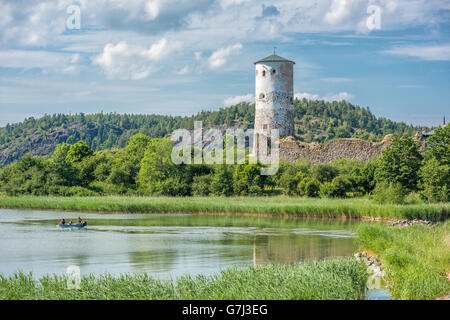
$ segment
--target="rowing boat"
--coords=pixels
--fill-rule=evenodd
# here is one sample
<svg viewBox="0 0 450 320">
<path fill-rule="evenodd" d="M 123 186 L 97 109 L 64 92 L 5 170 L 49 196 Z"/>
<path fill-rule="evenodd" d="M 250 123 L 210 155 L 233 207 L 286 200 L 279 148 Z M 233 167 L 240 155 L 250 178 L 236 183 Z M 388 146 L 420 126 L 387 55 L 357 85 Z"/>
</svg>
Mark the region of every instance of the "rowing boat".
<svg viewBox="0 0 450 320">
<path fill-rule="evenodd" d="M 57 225 L 58 227 L 67 228 L 82 228 L 87 226 L 87 222 L 86 221 L 81 224 L 61 224 Z"/>
</svg>

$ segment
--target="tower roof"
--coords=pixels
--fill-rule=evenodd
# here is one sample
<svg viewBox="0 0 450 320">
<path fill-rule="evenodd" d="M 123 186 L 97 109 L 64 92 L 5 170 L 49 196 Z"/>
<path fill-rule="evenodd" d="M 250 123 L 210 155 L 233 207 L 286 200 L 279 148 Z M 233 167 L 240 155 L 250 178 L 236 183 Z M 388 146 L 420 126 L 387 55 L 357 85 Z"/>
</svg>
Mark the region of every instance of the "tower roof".
<svg viewBox="0 0 450 320">
<path fill-rule="evenodd" d="M 259 60 L 255 62 L 254 63 L 254 64 L 266 62 L 289 62 L 295 64 L 295 62 L 284 58 L 275 54 L 273 54 L 263 59 Z"/>
</svg>

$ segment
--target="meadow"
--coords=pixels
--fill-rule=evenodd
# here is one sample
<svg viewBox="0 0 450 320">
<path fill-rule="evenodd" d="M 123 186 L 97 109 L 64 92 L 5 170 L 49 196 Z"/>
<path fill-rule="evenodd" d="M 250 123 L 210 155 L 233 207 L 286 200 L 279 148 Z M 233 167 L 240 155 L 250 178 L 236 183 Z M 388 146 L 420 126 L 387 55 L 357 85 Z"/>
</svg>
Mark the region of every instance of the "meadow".
<svg viewBox="0 0 450 320">
<path fill-rule="evenodd" d="M 248 213 L 274 215 L 326 218 L 357 218 L 368 217 L 379 218 L 444 220 L 448 217 L 450 210 L 450 203 L 416 204 L 397 205 L 393 204 L 379 204 L 367 198 L 341 199 L 307 198 L 283 196 L 269 197 L 149 197 L 127 196 L 79 197 L 31 196 L 6 197 L 0 197 L 0 208 L 42 209 L 112 213 L 215 213 L 244 214 Z"/>
<path fill-rule="evenodd" d="M 390 288 L 393 299 L 417 300 L 434 299 L 450 293 L 450 283 L 448 276 L 450 269 L 450 222 L 446 221 L 431 227 L 416 225 L 402 228 L 376 224 L 363 224 L 358 229 L 358 240 L 362 248 L 370 251 L 378 255 L 389 278 Z"/>
<path fill-rule="evenodd" d="M 17 273 L 8 277 L 0 275 L 0 299 L 37 299 L 42 300 L 49 299 L 53 300 L 76 299 L 88 300 L 93 299 L 145 299 L 171 300 L 176 299 L 240 300 L 275 299 L 288 300 L 292 299 L 301 300 L 321 300 L 336 299 L 355 300 L 364 298 L 368 275 L 364 264 L 351 258 L 339 258 L 313 262 L 308 262 L 292 265 L 269 265 L 243 268 L 231 267 L 211 276 L 198 275 L 194 277 L 188 275 L 180 277 L 172 281 L 155 279 L 147 274 L 125 274 L 120 276 L 104 275 L 99 276 L 89 275 L 82 278 L 79 289 L 69 289 L 67 283 L 67 276 L 51 275 L 36 279 L 30 274 Z"/>
</svg>

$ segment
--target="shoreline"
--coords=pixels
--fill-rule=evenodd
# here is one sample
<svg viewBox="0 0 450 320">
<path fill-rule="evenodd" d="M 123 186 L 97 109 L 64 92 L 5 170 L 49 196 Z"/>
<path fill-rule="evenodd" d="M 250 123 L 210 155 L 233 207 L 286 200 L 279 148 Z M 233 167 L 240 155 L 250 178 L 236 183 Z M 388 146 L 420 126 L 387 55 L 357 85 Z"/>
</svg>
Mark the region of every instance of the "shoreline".
<svg viewBox="0 0 450 320">
<path fill-rule="evenodd" d="M 55 211 L 119 214 L 136 213 L 146 214 L 183 213 L 213 215 L 232 215 L 289 218 L 328 219 L 374 221 L 394 221 L 400 219 L 419 219 L 435 221 L 443 221 L 448 218 L 450 211 L 450 203 L 397 205 L 377 204 L 371 200 L 362 198 L 352 199 L 326 199 L 283 197 L 232 197 L 228 198 L 214 197 L 139 197 L 135 196 L 73 197 L 26 196 L 22 197 L 0 197 L 0 209 L 48 210 Z"/>
<path fill-rule="evenodd" d="M 58 211 L 70 213 L 70 212 L 77 213 L 81 212 L 103 214 L 146 214 L 150 215 L 155 214 L 169 214 L 182 215 L 189 214 L 200 215 L 223 216 L 237 216 L 254 217 L 271 218 L 317 220 L 341 220 L 343 221 L 350 220 L 373 222 L 394 222 L 399 219 L 392 217 L 355 216 L 337 215 L 330 216 L 328 215 L 310 214 L 311 215 L 303 214 L 290 214 L 272 213 L 274 214 L 255 212 L 215 212 L 197 211 L 181 212 L 169 211 L 165 212 L 159 211 L 139 211 L 133 212 L 111 211 L 88 210 L 80 209 L 68 209 L 50 208 L 28 207 L 6 207 L 0 206 L 0 210 L 27 210 L 50 211 Z"/>
</svg>

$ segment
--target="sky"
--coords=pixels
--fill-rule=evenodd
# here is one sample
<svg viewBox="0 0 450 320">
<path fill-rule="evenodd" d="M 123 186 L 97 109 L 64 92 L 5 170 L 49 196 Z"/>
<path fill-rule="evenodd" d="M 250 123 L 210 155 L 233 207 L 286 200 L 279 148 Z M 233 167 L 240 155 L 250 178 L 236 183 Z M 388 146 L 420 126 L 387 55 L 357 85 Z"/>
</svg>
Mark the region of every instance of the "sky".
<svg viewBox="0 0 450 320">
<path fill-rule="evenodd" d="M 441 124 L 444 116 L 450 120 L 450 0 L 295 0 L 290 1 L 228 0 L 0 0 L 0 126 L 21 121 L 28 117 L 57 113 L 91 113 L 102 112 L 189 115 L 205 110 L 214 110 L 244 101 L 252 102 L 254 98 L 254 62 L 272 54 L 275 46 L 278 55 L 296 62 L 294 69 L 294 95 L 300 98 L 349 101 L 362 107 L 368 107 L 377 116 L 416 125 L 433 126 Z"/>
</svg>

